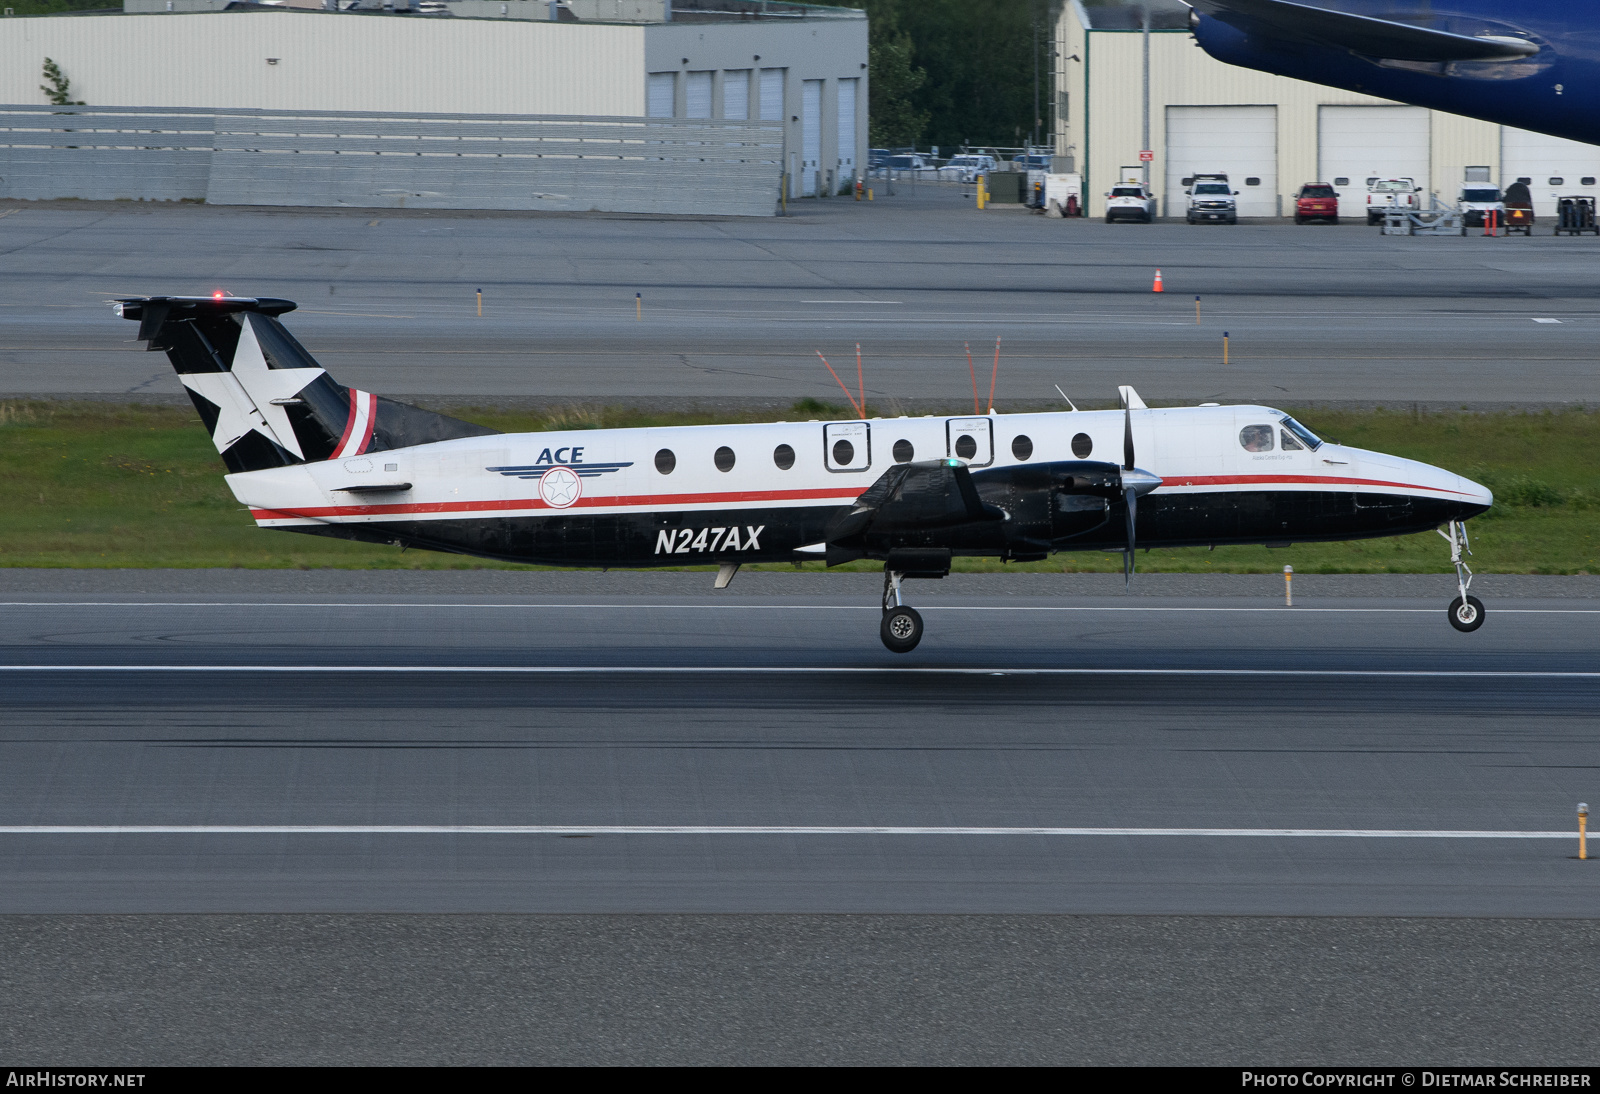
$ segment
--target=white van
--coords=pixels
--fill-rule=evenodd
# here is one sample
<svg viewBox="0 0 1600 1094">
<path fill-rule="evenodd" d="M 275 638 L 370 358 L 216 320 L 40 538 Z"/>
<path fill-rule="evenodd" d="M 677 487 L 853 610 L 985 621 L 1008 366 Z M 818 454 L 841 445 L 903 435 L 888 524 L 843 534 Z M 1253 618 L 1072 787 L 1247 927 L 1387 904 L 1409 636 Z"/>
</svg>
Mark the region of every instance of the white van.
<svg viewBox="0 0 1600 1094">
<path fill-rule="evenodd" d="M 1480 227 L 1484 225 L 1487 213 L 1494 211 L 1497 225 L 1504 227 L 1506 212 L 1504 197 L 1499 188 L 1488 182 L 1467 182 L 1462 185 L 1459 196 L 1459 208 L 1463 215 L 1463 223 L 1469 227 Z"/>
</svg>

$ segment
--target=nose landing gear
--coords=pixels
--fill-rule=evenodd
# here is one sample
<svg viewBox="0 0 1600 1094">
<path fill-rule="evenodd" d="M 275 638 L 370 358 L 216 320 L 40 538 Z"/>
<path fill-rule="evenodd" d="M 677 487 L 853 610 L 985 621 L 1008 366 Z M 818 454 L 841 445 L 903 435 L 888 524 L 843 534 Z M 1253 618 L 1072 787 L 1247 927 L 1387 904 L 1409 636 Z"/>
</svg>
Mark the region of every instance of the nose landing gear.
<svg viewBox="0 0 1600 1094">
<path fill-rule="evenodd" d="M 1450 603 L 1447 611 L 1450 624 L 1460 632 L 1473 632 L 1483 624 L 1487 610 L 1479 599 L 1467 593 L 1474 575 L 1462 558 L 1463 550 L 1468 556 L 1472 553 L 1463 522 L 1452 520 L 1445 527 L 1436 531 L 1449 542 L 1451 549 L 1451 560 L 1457 571 L 1459 596 Z"/>
<path fill-rule="evenodd" d="M 880 636 L 885 646 L 891 651 L 897 653 L 909 653 L 918 645 L 923 633 L 923 622 L 920 614 L 910 607 L 902 604 L 900 587 L 903 576 L 902 572 L 886 568 L 883 598 L 883 613 L 880 629 Z"/>
</svg>

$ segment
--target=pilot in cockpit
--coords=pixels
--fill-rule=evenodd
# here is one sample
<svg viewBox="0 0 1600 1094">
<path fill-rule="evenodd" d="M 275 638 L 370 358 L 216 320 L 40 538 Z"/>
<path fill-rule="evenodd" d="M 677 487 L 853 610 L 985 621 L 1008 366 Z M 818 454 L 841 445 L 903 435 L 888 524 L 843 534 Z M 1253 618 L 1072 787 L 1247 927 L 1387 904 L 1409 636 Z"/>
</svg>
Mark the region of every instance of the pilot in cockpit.
<svg viewBox="0 0 1600 1094">
<path fill-rule="evenodd" d="M 1273 427 L 1269 425 L 1251 425 L 1243 428 L 1240 433 L 1240 443 L 1245 450 L 1251 452 L 1270 452 L 1274 449 Z"/>
</svg>

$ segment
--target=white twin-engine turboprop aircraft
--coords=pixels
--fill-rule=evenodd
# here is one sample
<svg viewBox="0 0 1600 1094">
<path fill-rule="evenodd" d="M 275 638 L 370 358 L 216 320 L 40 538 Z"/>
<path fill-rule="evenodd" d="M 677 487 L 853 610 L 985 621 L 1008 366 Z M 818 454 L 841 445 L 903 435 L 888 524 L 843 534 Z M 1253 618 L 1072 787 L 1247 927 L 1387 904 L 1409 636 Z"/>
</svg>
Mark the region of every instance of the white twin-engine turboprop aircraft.
<svg viewBox="0 0 1600 1094">
<path fill-rule="evenodd" d="M 1324 441 L 1284 413 L 1257 405 L 1150 409 L 1126 386 L 1120 411 L 984 415 L 506 434 L 338 385 L 279 322 L 290 300 L 215 296 L 123 299 L 117 313 L 140 324 L 138 338 L 168 353 L 228 468 L 228 485 L 262 527 L 546 565 L 624 567 L 718 564 L 717 588 L 725 587 L 742 563 L 877 560 L 885 567 L 881 638 L 890 650 L 907 653 L 921 641 L 923 620 L 901 600 L 904 579 L 945 577 L 956 554 L 1032 561 L 1062 550 L 1121 551 L 1131 576 L 1135 547 L 1264 544 L 1372 538 L 1437 529 L 1449 542 L 1460 594 L 1448 608 L 1450 623 L 1465 632 L 1481 626 L 1485 608 L 1469 591 L 1464 521 L 1491 506 L 1488 489 L 1437 467 Z"/>
</svg>

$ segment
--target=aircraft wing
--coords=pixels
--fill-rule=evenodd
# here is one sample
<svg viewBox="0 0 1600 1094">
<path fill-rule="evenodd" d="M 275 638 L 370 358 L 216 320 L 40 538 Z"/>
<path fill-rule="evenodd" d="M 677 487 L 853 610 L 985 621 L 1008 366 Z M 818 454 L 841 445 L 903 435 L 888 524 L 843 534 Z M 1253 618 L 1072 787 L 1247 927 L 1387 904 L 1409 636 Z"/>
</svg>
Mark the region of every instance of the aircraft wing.
<svg viewBox="0 0 1600 1094">
<path fill-rule="evenodd" d="M 1281 0 L 1186 0 L 1192 8 L 1250 34 L 1343 49 L 1375 58 L 1424 62 L 1479 61 L 1510 60 L 1533 55 L 1541 48 L 1535 43 L 1508 36 L 1468 36 Z"/>
</svg>

